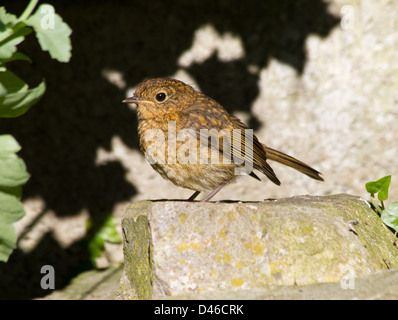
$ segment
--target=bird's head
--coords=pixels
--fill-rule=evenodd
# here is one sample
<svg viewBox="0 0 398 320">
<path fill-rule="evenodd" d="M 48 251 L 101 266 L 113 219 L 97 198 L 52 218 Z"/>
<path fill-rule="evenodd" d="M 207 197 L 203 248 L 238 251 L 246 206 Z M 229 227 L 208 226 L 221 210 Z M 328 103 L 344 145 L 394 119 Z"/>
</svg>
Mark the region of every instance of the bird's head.
<svg viewBox="0 0 398 320">
<path fill-rule="evenodd" d="M 180 111 L 194 103 L 196 95 L 200 94 L 190 86 L 178 80 L 169 78 L 155 78 L 144 81 L 140 84 L 136 90 L 133 96 L 122 101 L 125 103 L 133 103 L 137 105 L 138 114 L 140 118 L 152 118 Z"/>
</svg>

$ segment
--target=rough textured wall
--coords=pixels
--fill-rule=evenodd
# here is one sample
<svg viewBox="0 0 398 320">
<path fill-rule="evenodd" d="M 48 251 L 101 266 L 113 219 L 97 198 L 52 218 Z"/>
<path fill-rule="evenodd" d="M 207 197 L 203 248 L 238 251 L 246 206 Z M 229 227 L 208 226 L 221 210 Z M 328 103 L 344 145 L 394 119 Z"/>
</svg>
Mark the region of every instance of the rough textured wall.
<svg viewBox="0 0 398 320">
<path fill-rule="evenodd" d="M 73 57 L 69 64 L 61 64 L 51 60 L 46 53 L 42 53 L 32 38 L 20 46 L 33 60 L 34 64 L 12 65 L 13 71 L 34 84 L 45 77 L 48 89 L 45 97 L 24 116 L 18 119 L 0 120 L 0 133 L 12 133 L 24 148 L 21 153 L 32 176 L 24 191 L 24 202 L 29 215 L 17 226 L 20 233 L 27 227 L 31 234 L 20 241 L 21 249 L 28 248 L 39 262 L 44 248 L 57 253 L 58 257 L 47 256 L 60 268 L 79 263 L 71 259 L 66 266 L 59 262 L 60 255 L 66 260 L 75 253 L 85 232 L 85 222 L 88 215 L 96 221 L 113 212 L 119 215 L 130 200 L 189 197 L 191 191 L 178 188 L 161 178 L 145 161 L 138 149 L 136 112 L 120 102 L 145 78 L 156 76 L 174 76 L 188 82 L 217 100 L 251 126 L 262 141 L 272 147 L 290 154 L 310 164 L 323 173 L 326 182 L 316 182 L 288 168 L 275 164 L 274 169 L 282 182 L 282 187 L 275 186 L 264 178 L 262 183 L 248 177 L 221 191 L 214 199 L 258 200 L 304 194 L 329 194 L 345 192 L 365 196 L 364 183 L 392 173 L 391 200 L 397 200 L 398 188 L 397 142 L 398 92 L 398 23 L 394 16 L 398 9 L 395 1 L 328 1 L 310 0 L 295 2 L 285 0 L 261 1 L 169 1 L 157 0 L 147 1 L 53 1 L 55 8 L 72 28 Z M 20 13 L 26 1 L 5 0 L 7 11 Z M 42 212 L 38 225 L 33 219 Z"/>
</svg>

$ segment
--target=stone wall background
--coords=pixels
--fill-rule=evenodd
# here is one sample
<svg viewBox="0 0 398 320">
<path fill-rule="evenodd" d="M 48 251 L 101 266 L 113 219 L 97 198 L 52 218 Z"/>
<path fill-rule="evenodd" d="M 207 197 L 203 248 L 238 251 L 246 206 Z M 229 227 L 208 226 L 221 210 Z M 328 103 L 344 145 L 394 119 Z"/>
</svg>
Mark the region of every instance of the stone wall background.
<svg viewBox="0 0 398 320">
<path fill-rule="evenodd" d="M 145 161 L 138 149 L 136 112 L 120 102 L 145 78 L 159 76 L 173 76 L 187 82 L 214 98 L 252 127 L 262 142 L 296 157 L 322 171 L 325 183 L 314 181 L 290 169 L 277 164 L 271 164 L 282 183 L 281 187 L 275 186 L 264 177 L 262 183 L 248 177 L 223 190 L 213 199 L 259 200 L 305 194 L 322 195 L 340 193 L 350 193 L 368 198 L 364 186 L 366 182 L 391 174 L 390 200 L 398 200 L 398 90 L 398 23 L 394 16 L 398 8 L 398 3 L 391 1 L 328 1 L 310 0 L 295 2 L 284 0 L 214 1 L 91 1 L 53 1 L 56 10 L 72 28 L 73 59 L 67 65 L 55 62 L 39 49 L 35 39 L 28 39 L 21 46 L 35 63 L 11 66 L 14 71 L 33 85 L 44 77 L 48 88 L 44 98 L 20 119 L 0 120 L 0 133 L 12 133 L 22 146 L 21 154 L 32 176 L 24 190 L 24 204 L 28 215 L 16 225 L 21 238 L 18 248 L 7 267 L 0 269 L 20 295 L 14 277 L 17 273 L 22 286 L 33 285 L 24 291 L 27 296 L 44 295 L 35 283 L 40 276 L 38 266 L 51 263 L 57 268 L 60 286 L 67 283 L 71 273 L 87 258 L 81 248 L 88 218 L 99 224 L 103 217 L 110 214 L 120 216 L 129 202 L 144 199 L 179 199 L 189 197 L 192 192 L 175 186 L 161 178 Z M 20 14 L 26 1 L 5 0 L 7 11 Z M 120 248 L 111 251 L 111 260 L 121 261 Z"/>
</svg>

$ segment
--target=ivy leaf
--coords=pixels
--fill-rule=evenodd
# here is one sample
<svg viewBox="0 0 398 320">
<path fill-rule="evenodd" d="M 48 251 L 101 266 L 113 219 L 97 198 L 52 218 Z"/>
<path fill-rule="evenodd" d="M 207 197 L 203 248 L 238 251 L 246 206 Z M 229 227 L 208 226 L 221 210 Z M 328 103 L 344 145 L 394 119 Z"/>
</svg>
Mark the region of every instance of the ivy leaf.
<svg viewBox="0 0 398 320">
<path fill-rule="evenodd" d="M 70 60 L 72 47 L 71 45 L 70 36 L 72 32 L 71 28 L 66 24 L 58 14 L 56 14 L 53 6 L 49 4 L 41 4 L 33 15 L 32 15 L 26 20 L 26 24 L 32 26 L 36 32 L 36 36 L 41 47 L 44 51 L 48 51 L 51 57 L 61 62 L 67 62 Z"/>
<path fill-rule="evenodd" d="M 108 216 L 104 221 L 102 225 L 90 240 L 88 244 L 88 249 L 92 260 L 94 264 L 96 264 L 95 259 L 101 256 L 105 248 L 105 242 L 116 243 L 121 243 L 121 239 L 116 229 L 116 221 L 114 217 Z M 88 230 L 92 228 L 92 223 L 90 219 L 87 223 L 87 228 Z"/>
<path fill-rule="evenodd" d="M 114 217 L 110 216 L 105 219 L 105 220 L 103 224 L 97 233 L 97 236 L 102 238 L 105 241 L 111 243 L 121 243 L 121 239 L 118 232 L 117 231 L 116 227 L 117 225 L 116 220 Z"/>
<path fill-rule="evenodd" d="M 0 117 L 8 118 L 17 117 L 27 112 L 31 106 L 37 102 L 43 95 L 46 87 L 44 79 L 37 87 L 29 90 L 26 83 L 10 71 L 0 72 Z"/>
<path fill-rule="evenodd" d="M 390 185 L 391 179 L 391 175 L 388 175 L 376 181 L 369 182 L 365 184 L 366 189 L 370 194 L 374 194 L 378 193 L 378 198 L 380 201 L 384 201 L 388 199 L 388 190 Z"/>
<path fill-rule="evenodd" d="M 16 233 L 12 223 L 22 218 L 25 213 L 23 208 L 21 204 L 18 199 L 14 196 L 1 191 L 0 192 L 0 261 L 6 262 L 9 256 L 16 247 L 16 243 L 17 239 Z"/>
<path fill-rule="evenodd" d="M 382 212 L 381 217 L 381 219 L 385 224 L 393 229 L 398 232 L 398 202 L 393 202 Z"/>
<path fill-rule="evenodd" d="M 11 27 L 5 26 L 5 30 L 3 33 L 4 40 L 3 38 L 0 42 L 0 59 L 8 59 L 13 56 L 13 55 L 17 50 L 17 45 L 21 43 L 24 40 L 25 36 L 32 32 L 32 29 L 28 27 L 22 27 L 19 25 L 15 25 L 17 26 Z"/>
<path fill-rule="evenodd" d="M 0 58 L 0 64 L 4 64 L 4 63 L 16 60 L 24 60 L 29 62 L 32 63 L 32 60 L 26 55 L 20 52 L 16 52 L 12 54 L 12 56 L 5 59 Z"/>
<path fill-rule="evenodd" d="M 10 71 L 6 70 L 7 71 L 1 71 L 0 74 L 0 97 L 2 97 L 8 94 L 9 93 L 11 93 L 19 91 L 23 89 L 28 89 L 28 87 L 25 82 L 16 75 Z M 1 112 L 2 106 L 0 106 L 0 114 Z"/>
<path fill-rule="evenodd" d="M 15 154 L 20 150 L 20 146 L 14 138 L 10 135 L 0 135 L 0 261 L 7 261 L 9 256 L 16 247 L 16 243 L 17 239 L 13 223 L 23 217 L 25 213 L 19 200 L 21 193 L 21 187 L 29 178 L 29 174 L 26 170 L 26 167 L 22 159 Z"/>
<path fill-rule="evenodd" d="M 7 13 L 4 7 L 0 7 L 0 31 L 4 31 L 5 26 L 9 24 L 13 24 L 17 19 L 18 18 L 14 15 L 10 13 Z"/>
<path fill-rule="evenodd" d="M 7 135 L 0 135 L 0 150 L 1 154 L 8 154 L 15 153 L 21 150 L 21 146 L 18 143 L 11 135 L 5 134 Z"/>
<path fill-rule="evenodd" d="M 15 187 L 24 184 L 29 179 L 29 175 L 27 173 L 25 164 L 23 160 L 14 154 L 5 154 L 1 153 L 0 156 L 0 191 L 2 187 Z"/>
<path fill-rule="evenodd" d="M 10 187 L 14 187 L 22 185 L 27 182 L 29 178 L 29 174 L 27 173 L 25 164 L 22 159 L 18 157 L 15 153 L 19 151 L 20 147 L 14 138 L 10 135 L 6 134 L 7 135 L 0 135 L 0 192 L 2 187 L 6 188 Z"/>
</svg>

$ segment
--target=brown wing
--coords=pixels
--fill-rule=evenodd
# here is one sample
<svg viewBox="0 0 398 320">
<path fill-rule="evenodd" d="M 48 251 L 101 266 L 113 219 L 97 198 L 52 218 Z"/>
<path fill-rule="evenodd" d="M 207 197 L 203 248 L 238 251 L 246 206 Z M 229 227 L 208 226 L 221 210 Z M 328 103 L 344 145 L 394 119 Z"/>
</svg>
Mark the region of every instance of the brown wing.
<svg viewBox="0 0 398 320">
<path fill-rule="evenodd" d="M 244 124 L 236 117 L 232 116 L 216 102 L 208 98 L 204 107 L 201 101 L 186 108 L 182 111 L 180 119 L 182 127 L 192 129 L 200 140 L 221 152 L 224 156 L 230 152 L 224 152 L 224 142 L 227 138 L 227 143 L 229 142 L 231 152 L 230 153 L 231 161 L 238 163 L 248 162 L 253 168 L 258 170 L 267 176 L 274 184 L 281 185 L 273 170 L 266 161 L 266 154 L 262 145 L 251 131 L 247 131 L 248 127 Z M 209 139 L 217 140 L 219 144 L 208 143 Z M 253 172 L 248 172 L 253 177 L 259 179 Z M 208 129 L 204 133 L 201 129 Z"/>
<path fill-rule="evenodd" d="M 250 132 L 250 134 L 244 134 L 248 128 L 245 124 L 241 122 L 239 118 L 229 115 L 230 120 L 234 129 L 240 129 L 241 135 L 241 150 L 246 150 L 247 147 L 249 151 L 249 159 L 245 153 L 245 161 L 253 161 L 253 167 L 258 170 L 264 174 L 273 182 L 278 185 L 282 184 L 276 176 L 273 170 L 267 162 L 266 154 L 262 144 L 260 143 L 258 139 L 253 133 L 253 131 Z M 247 146 L 246 142 L 249 142 L 249 146 Z"/>
</svg>

